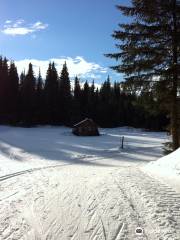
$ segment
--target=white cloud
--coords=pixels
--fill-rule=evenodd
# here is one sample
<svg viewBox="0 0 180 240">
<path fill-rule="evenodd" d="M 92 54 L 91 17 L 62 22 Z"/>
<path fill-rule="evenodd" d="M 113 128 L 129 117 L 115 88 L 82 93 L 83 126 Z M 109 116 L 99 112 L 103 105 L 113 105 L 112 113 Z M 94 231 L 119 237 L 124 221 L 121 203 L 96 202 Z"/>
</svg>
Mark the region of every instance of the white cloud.
<svg viewBox="0 0 180 240">
<path fill-rule="evenodd" d="M 9 35 L 15 36 L 16 35 L 25 35 L 33 32 L 33 30 L 31 29 L 26 28 L 22 27 L 18 27 L 14 28 L 14 27 L 12 28 L 7 28 L 2 31 L 4 34 Z"/>
<path fill-rule="evenodd" d="M 7 20 L 6 19 L 5 24 L 10 24 L 12 21 L 11 20 Z"/>
<path fill-rule="evenodd" d="M 78 56 L 74 58 L 68 57 L 54 58 L 46 60 L 28 59 L 21 60 L 17 61 L 15 61 L 18 71 L 19 75 L 23 70 L 27 71 L 29 63 L 31 62 L 32 63 L 35 75 L 37 76 L 40 68 L 41 70 L 42 77 L 45 78 L 47 69 L 49 64 L 49 62 L 55 62 L 56 68 L 59 74 L 60 74 L 61 70 L 62 70 L 62 66 L 64 63 L 66 61 L 69 72 L 71 78 L 77 76 L 83 79 L 86 78 L 95 79 L 99 79 L 101 78 L 101 74 L 103 74 L 107 73 L 107 69 L 103 67 L 96 63 L 86 61 L 83 57 Z"/>
<path fill-rule="evenodd" d="M 36 30 L 40 30 L 45 29 L 48 27 L 48 24 L 43 24 L 43 23 L 39 21 L 40 22 L 37 22 L 32 25 L 32 29 Z"/>
<path fill-rule="evenodd" d="M 39 21 L 38 21 L 33 24 L 26 24 L 24 20 L 23 19 L 19 19 L 13 22 L 10 20 L 6 20 L 5 24 L 4 25 L 3 30 L 1 30 L 1 32 L 7 35 L 15 36 L 18 35 L 25 35 L 29 34 L 42 30 L 46 29 L 48 26 L 48 24 L 45 24 Z"/>
</svg>

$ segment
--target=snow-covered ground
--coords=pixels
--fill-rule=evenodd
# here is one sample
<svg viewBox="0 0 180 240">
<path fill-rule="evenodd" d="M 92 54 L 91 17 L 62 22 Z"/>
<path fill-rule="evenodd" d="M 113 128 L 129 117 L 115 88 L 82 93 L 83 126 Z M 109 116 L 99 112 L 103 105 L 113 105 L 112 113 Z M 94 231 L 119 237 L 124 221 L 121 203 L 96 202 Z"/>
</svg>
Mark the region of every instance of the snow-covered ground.
<svg viewBox="0 0 180 240">
<path fill-rule="evenodd" d="M 63 165 L 80 164 L 93 165 L 94 160 L 96 165 L 100 164 L 100 166 L 105 165 L 113 166 L 137 164 L 154 160 L 162 156 L 161 150 L 162 144 L 167 137 L 165 133 L 144 132 L 139 129 L 127 128 L 101 129 L 101 136 L 95 137 L 78 137 L 73 135 L 70 128 L 60 127 L 19 128 L 0 126 L 0 150 L 1 154 L 0 165 L 0 175 L 4 175 L 32 168 L 36 168 L 57 165 Z M 120 149 L 122 136 L 125 137 L 123 150 Z"/>
<path fill-rule="evenodd" d="M 145 166 L 162 157 L 161 145 L 167 138 L 166 133 L 147 132 L 130 128 L 100 129 L 101 137 L 82 137 L 72 136 L 70 128 L 58 127 L 18 128 L 0 126 L 0 239 L 16 239 L 64 240 L 68 239 L 77 240 L 95 239 L 112 240 L 136 239 L 165 240 L 180 240 L 180 193 L 171 185 L 163 181 L 157 174 L 153 175 Z M 125 137 L 124 150 L 120 148 L 121 136 Z M 142 228 L 142 233 L 138 235 L 135 231 L 138 227 Z"/>
<path fill-rule="evenodd" d="M 163 175 L 161 176 L 172 177 L 180 177 L 180 148 L 170 154 L 167 155 L 161 158 L 155 162 L 152 162 L 145 167 L 145 169 L 150 170 L 157 173 Z"/>
<path fill-rule="evenodd" d="M 179 192 L 180 192 L 180 148 L 177 149 L 177 150 L 161 158 L 154 162 L 151 162 L 143 167 L 144 171 L 155 178 L 162 179 L 160 180 L 167 183 L 170 185 Z"/>
</svg>

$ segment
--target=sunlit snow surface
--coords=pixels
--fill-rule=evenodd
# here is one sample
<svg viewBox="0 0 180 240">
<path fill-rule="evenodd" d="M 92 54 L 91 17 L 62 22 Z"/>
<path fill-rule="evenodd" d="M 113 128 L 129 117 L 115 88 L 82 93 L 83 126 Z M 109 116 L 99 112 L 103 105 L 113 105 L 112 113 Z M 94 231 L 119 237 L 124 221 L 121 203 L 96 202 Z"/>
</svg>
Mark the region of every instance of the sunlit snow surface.
<svg viewBox="0 0 180 240">
<path fill-rule="evenodd" d="M 72 135 L 70 128 L 60 127 L 17 128 L 1 126 L 0 131 L 0 239 L 16 240 L 20 239 L 37 240 L 90 240 L 126 240 L 157 240 L 180 240 L 180 193 L 157 175 L 153 175 L 146 168 L 162 156 L 162 145 L 167 139 L 166 133 L 148 132 L 131 128 L 100 129 L 101 136 L 97 137 L 79 137 Z M 124 149 L 121 149 L 121 141 L 123 135 L 125 139 Z M 140 235 L 135 231 L 139 228 L 143 230 Z"/>
<path fill-rule="evenodd" d="M 153 162 L 147 165 L 146 168 L 147 170 L 151 170 L 152 171 L 157 172 L 162 175 L 171 176 L 180 176 L 180 148 L 170 154 L 167 155 L 161 158 L 155 162 Z"/>
<path fill-rule="evenodd" d="M 70 128 L 60 127 L 53 127 L 23 128 L 17 128 L 2 126 L 0 128 L 0 152 L 1 156 L 0 163 L 0 175 L 36 167 L 42 167 L 52 165 L 66 165 L 75 164 L 98 165 L 120 166 L 124 164 L 128 165 L 132 163 L 140 164 L 146 161 L 150 161 L 155 160 L 162 156 L 162 144 L 166 139 L 167 137 L 165 133 L 146 132 L 139 129 L 127 128 L 101 129 L 101 136 L 95 137 L 78 137 L 73 135 Z M 123 135 L 124 137 L 124 150 L 121 149 L 121 141 Z"/>
</svg>

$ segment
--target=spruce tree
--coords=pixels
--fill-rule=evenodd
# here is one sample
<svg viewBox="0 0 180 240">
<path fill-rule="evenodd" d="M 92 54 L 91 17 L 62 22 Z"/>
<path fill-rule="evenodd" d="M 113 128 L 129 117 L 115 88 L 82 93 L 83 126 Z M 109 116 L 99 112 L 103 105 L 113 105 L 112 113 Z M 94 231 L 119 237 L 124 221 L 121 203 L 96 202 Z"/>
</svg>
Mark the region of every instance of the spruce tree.
<svg viewBox="0 0 180 240">
<path fill-rule="evenodd" d="M 74 98 L 78 100 L 79 101 L 81 97 L 81 90 L 80 81 L 76 75 L 74 85 Z"/>
<path fill-rule="evenodd" d="M 78 122 L 80 121 L 82 117 L 81 110 L 81 96 L 82 92 L 81 90 L 80 81 L 77 76 L 75 77 L 74 86 L 73 102 L 72 105 L 72 122 L 73 124 Z"/>
<path fill-rule="evenodd" d="M 59 91 L 58 95 L 59 99 L 59 104 L 60 118 L 62 123 L 66 125 L 70 125 L 71 123 L 71 115 L 72 111 L 71 106 L 72 108 L 72 102 L 71 87 L 69 75 L 68 69 L 66 63 L 66 61 L 63 65 L 62 70 L 60 75 L 59 84 Z"/>
<path fill-rule="evenodd" d="M 103 83 L 102 84 L 101 86 L 99 95 L 100 95 L 99 103 L 99 107 L 98 112 L 99 110 L 99 117 L 103 127 L 111 127 L 113 125 L 112 122 L 112 107 L 111 103 L 112 97 L 112 90 L 110 81 L 110 77 L 108 76 L 107 80 Z"/>
<path fill-rule="evenodd" d="M 82 117 L 85 118 L 91 117 L 89 115 L 89 102 L 90 88 L 89 84 L 86 80 L 85 83 L 84 82 L 81 98 L 82 113 Z"/>
<path fill-rule="evenodd" d="M 139 90 L 151 91 L 152 87 L 159 81 L 161 81 L 167 86 L 170 96 L 171 124 L 172 128 L 173 148 L 175 150 L 180 146 L 178 134 L 178 117 L 177 94 L 179 85 L 180 73 L 180 4 L 180 0 L 171 0 L 167 1 L 157 0 L 132 0 L 132 5 L 128 7 L 126 6 L 117 6 L 123 15 L 131 18 L 131 21 L 125 24 L 119 24 L 119 29 L 113 32 L 113 36 L 117 42 L 118 53 L 108 54 L 106 56 L 122 61 L 112 68 L 117 71 L 125 74 L 127 83 L 132 84 L 135 86 L 139 87 Z"/>
<path fill-rule="evenodd" d="M 36 89 L 38 94 L 41 95 L 43 90 L 43 82 L 40 69 L 39 68 L 39 72 L 37 80 Z"/>
<path fill-rule="evenodd" d="M 14 63 L 15 62 L 11 62 L 10 64 L 9 71 L 9 94 L 10 102 L 9 111 L 11 122 L 12 123 L 16 123 L 18 119 L 18 105 L 19 87 L 19 77 L 17 71 L 17 69 Z"/>
<path fill-rule="evenodd" d="M 9 98 L 10 96 L 10 85 L 8 73 L 9 69 L 8 64 L 8 60 L 5 58 L 1 58 L 0 61 L 0 122 L 3 123 L 9 123 L 10 119 L 10 109 L 11 99 Z"/>
<path fill-rule="evenodd" d="M 50 62 L 49 65 L 46 76 L 44 92 L 45 96 L 46 112 L 46 122 L 52 124 L 57 124 L 58 122 L 58 76 L 57 71 L 55 67 L 55 63 L 53 61 L 52 65 Z"/>
<path fill-rule="evenodd" d="M 23 84 L 25 79 L 25 71 L 26 70 L 22 71 L 19 78 L 20 78 L 19 87 L 20 89 Z"/>
<path fill-rule="evenodd" d="M 46 107 L 44 103 L 44 90 L 43 81 L 40 70 L 39 68 L 39 72 L 36 83 L 36 119 L 37 123 L 41 124 L 45 122 L 44 117 L 45 119 L 45 109 Z"/>
<path fill-rule="evenodd" d="M 27 126 L 30 126 L 34 124 L 35 122 L 35 103 L 36 105 L 35 98 L 35 88 L 36 80 L 34 75 L 33 68 L 32 64 L 30 62 L 29 66 L 28 71 L 23 82 L 21 91 L 23 92 L 21 93 L 22 99 L 22 107 L 21 111 L 23 124 Z"/>
<path fill-rule="evenodd" d="M 90 85 L 89 96 L 89 105 L 88 110 L 89 108 L 89 113 L 90 119 L 91 117 L 94 121 L 96 119 L 97 105 L 96 97 L 95 92 L 95 86 L 94 81 L 93 79 L 91 86 Z"/>
</svg>

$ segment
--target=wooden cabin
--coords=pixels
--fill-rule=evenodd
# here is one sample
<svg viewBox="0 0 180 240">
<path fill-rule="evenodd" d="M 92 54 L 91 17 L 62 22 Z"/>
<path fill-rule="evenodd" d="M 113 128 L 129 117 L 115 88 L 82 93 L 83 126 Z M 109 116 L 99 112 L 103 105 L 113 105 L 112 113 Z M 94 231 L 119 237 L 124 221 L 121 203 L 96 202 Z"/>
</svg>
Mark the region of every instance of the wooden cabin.
<svg viewBox="0 0 180 240">
<path fill-rule="evenodd" d="M 78 136 L 99 136 L 99 133 L 97 125 L 92 119 L 87 118 L 82 121 L 74 125 L 73 128 L 72 133 Z"/>
</svg>

